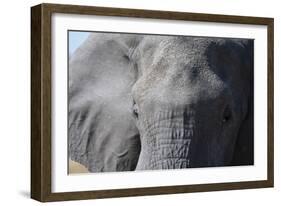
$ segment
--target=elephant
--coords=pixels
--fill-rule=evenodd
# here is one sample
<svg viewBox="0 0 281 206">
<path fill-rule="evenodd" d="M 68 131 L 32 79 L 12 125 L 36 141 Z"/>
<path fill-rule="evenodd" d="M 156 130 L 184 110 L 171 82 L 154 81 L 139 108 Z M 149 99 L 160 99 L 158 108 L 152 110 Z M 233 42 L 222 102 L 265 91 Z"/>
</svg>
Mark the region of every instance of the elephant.
<svg viewBox="0 0 281 206">
<path fill-rule="evenodd" d="M 69 63 L 68 100 L 68 151 L 70 159 L 83 165 L 91 172 L 106 172 L 144 170 L 175 169 L 249 165 L 254 165 L 254 148 L 253 125 L 254 107 L 253 103 L 254 85 L 254 39 L 169 35 L 114 33 L 92 32 L 70 58 Z"/>
</svg>

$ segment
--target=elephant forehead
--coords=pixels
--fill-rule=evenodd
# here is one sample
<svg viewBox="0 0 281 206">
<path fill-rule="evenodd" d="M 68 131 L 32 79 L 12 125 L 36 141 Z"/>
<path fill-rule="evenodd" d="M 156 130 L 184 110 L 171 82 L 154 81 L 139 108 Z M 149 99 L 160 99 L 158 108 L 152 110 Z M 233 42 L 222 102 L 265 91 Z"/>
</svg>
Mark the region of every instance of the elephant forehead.
<svg viewBox="0 0 281 206">
<path fill-rule="evenodd" d="M 195 104 L 198 102 L 207 101 L 220 98 L 225 93 L 228 91 L 227 86 L 224 82 L 220 80 L 214 75 L 210 75 L 204 79 L 192 82 L 192 83 L 185 81 L 184 78 L 178 78 L 177 82 L 170 79 L 159 81 L 160 82 L 155 81 L 151 86 L 152 87 L 147 87 L 147 84 L 145 82 L 145 78 L 138 86 L 134 93 L 135 98 L 139 104 L 154 103 L 158 103 L 155 105 L 167 105 L 179 107 L 184 106 L 188 104 Z"/>
<path fill-rule="evenodd" d="M 210 95 L 213 92 L 222 90 L 224 86 L 223 82 L 220 78 L 209 65 L 208 59 L 205 53 L 208 46 L 205 41 L 200 40 L 196 41 L 188 39 L 177 38 L 170 41 L 166 40 L 159 44 L 160 46 L 156 50 L 154 59 L 146 73 L 142 77 L 135 86 L 135 93 L 144 98 L 149 95 L 168 97 L 172 95 L 174 97 L 183 95 L 187 96 L 192 95 L 195 93 L 203 92 L 208 90 Z"/>
<path fill-rule="evenodd" d="M 139 104 L 147 99 L 155 99 L 169 102 L 173 101 L 179 103 L 191 101 L 196 101 L 196 99 L 211 99 L 219 96 L 226 91 L 230 94 L 236 96 L 243 92 L 234 86 L 237 79 L 242 74 L 240 71 L 242 67 L 241 64 L 242 61 L 240 52 L 243 47 L 239 44 L 240 40 L 227 40 L 219 38 L 205 38 L 183 37 L 164 37 L 155 41 L 153 51 L 149 53 L 149 57 L 146 63 L 142 65 L 146 66 L 142 76 L 138 80 L 133 89 L 134 97 Z M 153 38 L 151 41 L 154 42 Z"/>
<path fill-rule="evenodd" d="M 209 46 L 212 42 L 208 39 L 196 38 L 193 39 L 185 37 L 168 37 L 160 41 L 154 50 L 154 52 L 148 60 L 149 62 L 143 65 L 145 70 L 144 74 L 150 77 L 153 81 L 158 80 L 169 79 L 173 81 L 182 80 L 187 81 L 192 81 L 205 75 L 209 75 L 208 71 L 213 70 L 210 66 L 208 56 L 206 52 Z M 214 53 L 217 51 L 213 51 Z"/>
<path fill-rule="evenodd" d="M 142 52 L 146 52 L 152 48 L 154 48 L 152 54 L 148 60 L 152 66 L 164 61 L 164 59 L 166 63 L 170 63 L 182 61 L 188 61 L 188 59 L 200 58 L 204 56 L 204 52 L 210 43 L 208 39 L 197 38 L 181 37 L 177 37 L 168 36 L 157 39 L 152 38 L 148 41 L 142 45 Z"/>
</svg>

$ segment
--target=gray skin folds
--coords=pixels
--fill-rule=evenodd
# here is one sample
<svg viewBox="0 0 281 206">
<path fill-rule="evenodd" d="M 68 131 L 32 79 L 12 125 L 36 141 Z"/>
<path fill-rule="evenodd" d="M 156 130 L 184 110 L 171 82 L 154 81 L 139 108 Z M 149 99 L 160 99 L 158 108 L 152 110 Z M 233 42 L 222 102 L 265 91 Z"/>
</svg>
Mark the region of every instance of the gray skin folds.
<svg viewBox="0 0 281 206">
<path fill-rule="evenodd" d="M 71 159 L 80 163 L 87 167 L 90 172 L 100 172 L 205 167 L 239 165 L 248 165 L 253 164 L 253 40 L 241 39 L 187 37 L 179 36 L 168 36 L 125 34 L 93 33 L 75 52 L 70 58 L 69 67 L 69 155 Z"/>
</svg>

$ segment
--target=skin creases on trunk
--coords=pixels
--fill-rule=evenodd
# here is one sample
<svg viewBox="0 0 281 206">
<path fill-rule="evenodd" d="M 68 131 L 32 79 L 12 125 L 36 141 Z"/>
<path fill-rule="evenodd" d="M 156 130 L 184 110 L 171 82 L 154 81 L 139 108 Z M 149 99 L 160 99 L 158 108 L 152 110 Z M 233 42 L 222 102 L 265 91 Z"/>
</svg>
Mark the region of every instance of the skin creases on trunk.
<svg viewBox="0 0 281 206">
<path fill-rule="evenodd" d="M 142 139 L 142 148 L 137 167 L 136 170 L 167 169 L 171 169 L 188 168 L 190 165 L 189 152 L 192 141 L 195 134 L 195 120 L 193 111 L 188 112 L 184 111 L 185 112 L 168 112 L 157 116 L 154 121 L 150 119 L 146 121 L 145 127 Z"/>
</svg>

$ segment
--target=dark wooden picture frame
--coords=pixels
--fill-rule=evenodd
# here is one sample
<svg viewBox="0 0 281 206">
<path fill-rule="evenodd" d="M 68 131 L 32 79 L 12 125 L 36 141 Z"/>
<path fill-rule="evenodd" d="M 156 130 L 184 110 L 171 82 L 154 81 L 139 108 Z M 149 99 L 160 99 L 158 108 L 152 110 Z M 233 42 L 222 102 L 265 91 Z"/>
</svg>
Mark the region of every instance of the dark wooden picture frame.
<svg viewBox="0 0 281 206">
<path fill-rule="evenodd" d="M 273 187 L 274 181 L 274 168 L 273 119 L 274 109 L 273 70 L 274 20 L 270 18 L 235 16 L 207 14 L 159 11 L 128 9 L 84 6 L 49 4 L 41 4 L 31 8 L 31 198 L 44 202 L 53 201 L 74 200 L 98 198 L 121 197 L 129 196 L 152 195 L 180 193 L 242 189 Z M 51 189 L 51 182 L 52 176 L 51 163 L 51 123 L 52 119 L 51 106 L 51 37 L 51 16 L 55 13 L 61 13 L 85 15 L 117 16 L 122 17 L 152 18 L 157 19 L 182 20 L 198 22 L 215 22 L 239 24 L 262 25 L 267 26 L 267 52 L 268 56 L 267 63 L 268 98 L 267 119 L 268 124 L 267 139 L 267 180 L 224 183 L 188 185 L 176 186 L 167 186 L 143 188 L 102 190 L 73 192 L 53 193 Z"/>
</svg>

